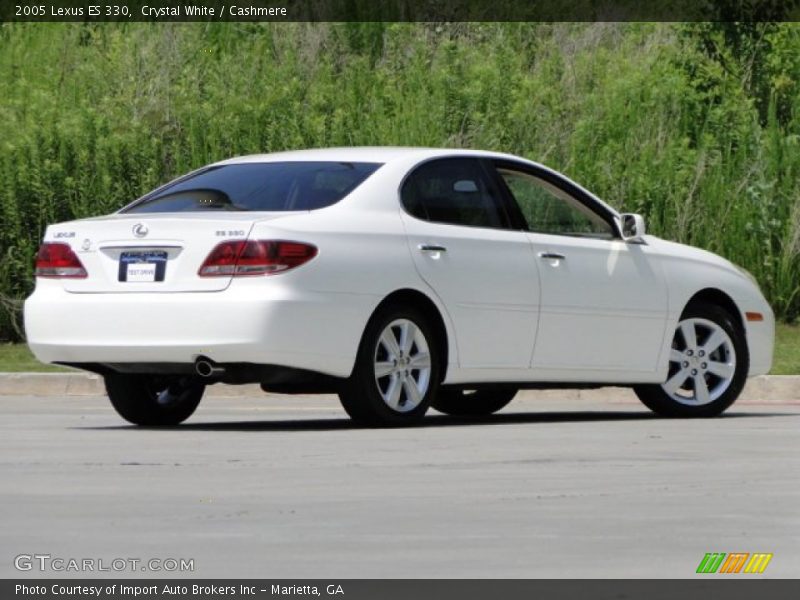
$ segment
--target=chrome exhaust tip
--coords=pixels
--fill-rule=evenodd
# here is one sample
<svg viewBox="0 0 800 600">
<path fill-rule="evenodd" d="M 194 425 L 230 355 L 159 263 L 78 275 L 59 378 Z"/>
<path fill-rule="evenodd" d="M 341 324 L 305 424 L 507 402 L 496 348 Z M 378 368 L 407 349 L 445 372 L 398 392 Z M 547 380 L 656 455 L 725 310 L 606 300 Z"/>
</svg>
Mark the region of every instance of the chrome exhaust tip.
<svg viewBox="0 0 800 600">
<path fill-rule="evenodd" d="M 225 374 L 225 368 L 219 365 L 207 358 L 199 357 L 195 362 L 195 371 L 197 375 L 203 378 L 211 378 L 220 377 Z"/>
</svg>

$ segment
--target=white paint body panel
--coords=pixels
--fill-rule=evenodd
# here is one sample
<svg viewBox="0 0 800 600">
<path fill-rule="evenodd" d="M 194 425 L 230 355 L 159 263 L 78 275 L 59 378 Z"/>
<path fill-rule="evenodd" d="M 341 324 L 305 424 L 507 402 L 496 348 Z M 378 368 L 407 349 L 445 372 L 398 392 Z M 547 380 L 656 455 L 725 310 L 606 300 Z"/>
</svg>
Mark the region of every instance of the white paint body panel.
<svg viewBox="0 0 800 600">
<path fill-rule="evenodd" d="M 460 156 L 496 157 L 534 164 L 508 155 L 473 151 L 389 148 L 359 148 L 308 151 L 237 158 L 223 163 L 313 160 L 381 162 L 385 164 L 339 204 L 303 213 L 228 213 L 118 214 L 49 226 L 43 241 L 68 242 L 90 273 L 88 280 L 40 280 L 25 305 L 25 326 L 31 350 L 43 362 L 94 363 L 112 362 L 191 363 L 201 354 L 219 362 L 245 362 L 280 365 L 347 378 L 352 370 L 361 336 L 374 309 L 393 291 L 411 289 L 426 295 L 435 305 L 447 329 L 448 355 L 446 383 L 529 381 L 636 383 L 664 381 L 667 370 L 667 351 L 680 314 L 694 293 L 712 287 L 731 297 L 746 324 L 751 376 L 766 373 L 771 365 L 774 328 L 773 314 L 756 285 L 724 259 L 700 250 L 647 236 L 644 244 L 445 225 L 418 220 L 402 211 L 398 190 L 405 176 L 418 164 L 436 157 Z M 238 238 L 296 240 L 316 245 L 320 254 L 303 266 L 283 274 L 265 277 L 201 279 L 195 273 L 211 248 L 221 240 Z M 119 247 L 171 247 L 165 282 L 120 284 L 114 277 Z M 537 257 L 545 249 L 568 257 L 559 265 Z M 140 221 L 151 231 L 144 242 L 129 232 Z M 438 255 L 418 250 L 421 244 L 442 244 L 448 250 Z M 745 311 L 762 312 L 763 322 L 746 322 Z M 219 238 L 215 231 L 235 232 Z"/>
<path fill-rule="evenodd" d="M 530 244 L 524 232 L 496 230 L 432 223 L 404 215 L 409 251 L 421 277 L 437 294 L 444 303 L 455 328 L 460 366 L 464 368 L 508 368 L 527 369 L 530 364 L 539 314 L 539 279 Z M 443 252 L 427 252 L 420 247 L 426 245 L 440 245 L 447 249 Z"/>
<path fill-rule="evenodd" d="M 667 291 L 660 261 L 649 252 L 649 247 L 642 244 L 630 244 L 617 240 L 587 239 L 553 235 L 529 234 L 536 253 L 549 252 L 565 256 L 564 260 L 539 258 L 542 290 L 540 322 L 532 368 L 543 373 L 552 370 L 584 371 L 588 370 L 627 371 L 648 374 L 656 371 L 664 337 L 667 308 Z"/>
</svg>

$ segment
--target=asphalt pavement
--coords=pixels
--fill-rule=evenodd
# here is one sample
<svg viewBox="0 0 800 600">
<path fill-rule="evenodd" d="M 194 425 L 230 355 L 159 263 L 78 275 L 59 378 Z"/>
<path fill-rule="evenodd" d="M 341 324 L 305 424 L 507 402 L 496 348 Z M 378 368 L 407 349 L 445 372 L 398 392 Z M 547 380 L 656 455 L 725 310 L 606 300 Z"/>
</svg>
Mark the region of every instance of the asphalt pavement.
<svg viewBox="0 0 800 600">
<path fill-rule="evenodd" d="M 54 559 L 89 559 L 108 568 L 115 559 L 193 560 L 193 577 L 328 578 L 692 577 L 706 552 L 766 552 L 774 555 L 763 577 L 800 576 L 800 404 L 741 404 L 717 420 L 659 420 L 627 396 L 603 401 L 574 399 L 569 393 L 525 394 L 496 416 L 475 421 L 454 419 L 431 412 L 422 427 L 391 430 L 353 428 L 334 397 L 209 397 L 186 424 L 172 429 L 144 429 L 125 425 L 101 396 L 0 396 L 0 577 L 115 576 L 115 572 L 40 571 L 35 559 L 29 572 L 15 569 L 15 556 L 47 555 Z M 126 571 L 124 576 L 182 576 L 175 572 Z"/>
</svg>

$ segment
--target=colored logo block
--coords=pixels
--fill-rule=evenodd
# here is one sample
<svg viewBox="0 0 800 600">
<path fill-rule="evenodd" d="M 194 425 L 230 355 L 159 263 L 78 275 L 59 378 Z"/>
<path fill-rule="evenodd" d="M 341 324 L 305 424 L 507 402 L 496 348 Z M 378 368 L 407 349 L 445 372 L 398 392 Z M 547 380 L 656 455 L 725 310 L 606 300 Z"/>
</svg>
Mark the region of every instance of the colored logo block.
<svg viewBox="0 0 800 600">
<path fill-rule="evenodd" d="M 703 574 L 711 574 L 715 573 L 724 574 L 736 574 L 740 573 L 753 574 L 762 574 L 773 557 L 773 553 L 706 553 L 697 568 L 696 572 Z"/>
</svg>

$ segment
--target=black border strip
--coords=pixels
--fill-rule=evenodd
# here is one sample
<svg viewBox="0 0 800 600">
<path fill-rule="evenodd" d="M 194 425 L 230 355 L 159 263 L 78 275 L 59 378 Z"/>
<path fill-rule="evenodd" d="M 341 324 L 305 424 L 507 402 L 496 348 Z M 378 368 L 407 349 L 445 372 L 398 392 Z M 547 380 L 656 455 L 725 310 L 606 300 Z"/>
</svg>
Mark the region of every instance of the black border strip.
<svg viewBox="0 0 800 600">
<path fill-rule="evenodd" d="M 419 22 L 566 21 L 585 22 L 608 21 L 673 21 L 759 22 L 800 21 L 800 0 L 575 0 L 240 0 L 204 0 L 181 2 L 162 0 L 69 0 L 64 1 L 17 0 L 0 4 L 0 22 L 212 22 L 216 21 L 341 22 Z"/>
<path fill-rule="evenodd" d="M 561 600 L 583 599 L 600 600 L 706 600 L 717 598 L 728 600 L 764 600 L 797 598 L 800 591 L 800 582 L 796 580 L 767 580 L 745 575 L 723 578 L 712 574 L 691 579 L 661 580 L 510 580 L 408 580 L 298 579 L 290 580 L 232 579 L 98 579 L 51 579 L 3 580 L 0 584 L 0 596 L 6 600 L 23 598 L 39 600 L 43 598 L 70 600 L 93 598 L 100 600 L 158 600 L 163 598 L 173 600 L 260 600 L 291 597 L 295 600 L 314 600 L 321 598 L 348 600 L 446 600 L 452 598 L 463 600 L 485 600 L 490 597 L 506 600 L 524 600 L 557 598 Z M 119 593 L 123 586 L 156 587 L 156 593 L 134 595 Z M 20 593 L 16 585 L 37 586 L 45 593 Z M 99 596 L 88 592 L 60 593 L 67 589 L 102 588 Z M 178 592 L 173 594 L 163 593 L 166 585 Z"/>
</svg>

